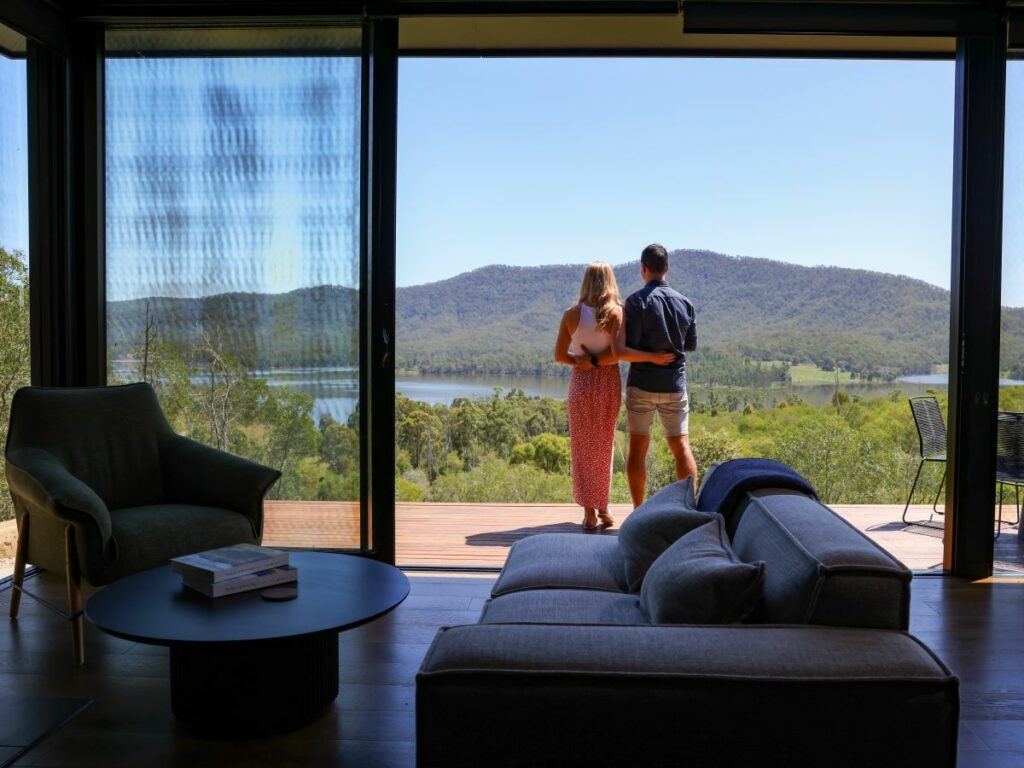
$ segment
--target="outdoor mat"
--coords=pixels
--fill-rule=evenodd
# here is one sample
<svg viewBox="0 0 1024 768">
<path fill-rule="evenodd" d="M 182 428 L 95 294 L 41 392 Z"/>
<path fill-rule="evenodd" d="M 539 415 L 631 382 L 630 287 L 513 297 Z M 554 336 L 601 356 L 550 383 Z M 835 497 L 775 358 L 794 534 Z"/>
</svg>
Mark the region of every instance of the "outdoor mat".
<svg viewBox="0 0 1024 768">
<path fill-rule="evenodd" d="M 910 524 L 904 529 L 906 532 L 919 534 L 941 539 L 944 535 L 944 521 L 931 521 L 923 520 L 919 522 Z"/>
<path fill-rule="evenodd" d="M 89 699 L 0 695 L 0 768 L 9 765 L 29 749 L 53 733 L 93 702 Z"/>
</svg>

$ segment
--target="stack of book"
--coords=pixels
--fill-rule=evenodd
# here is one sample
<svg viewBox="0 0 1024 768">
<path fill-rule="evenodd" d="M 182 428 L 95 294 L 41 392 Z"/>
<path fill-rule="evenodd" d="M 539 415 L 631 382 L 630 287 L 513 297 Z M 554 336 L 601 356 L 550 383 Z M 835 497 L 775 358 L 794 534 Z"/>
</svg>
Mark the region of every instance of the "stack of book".
<svg viewBox="0 0 1024 768">
<path fill-rule="evenodd" d="M 171 570 L 180 574 L 184 585 L 212 598 L 254 590 L 296 581 L 298 577 L 297 570 L 288 564 L 288 552 L 249 544 L 238 544 L 171 559 Z"/>
</svg>

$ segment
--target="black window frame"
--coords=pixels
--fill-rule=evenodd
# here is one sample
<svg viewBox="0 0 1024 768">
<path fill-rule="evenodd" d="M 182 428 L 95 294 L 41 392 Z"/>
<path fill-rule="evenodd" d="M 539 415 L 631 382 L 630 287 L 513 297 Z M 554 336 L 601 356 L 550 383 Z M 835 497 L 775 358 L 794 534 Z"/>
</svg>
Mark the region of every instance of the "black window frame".
<svg viewBox="0 0 1024 768">
<path fill-rule="evenodd" d="M 210 18 L 311 19 L 353 14 L 364 18 L 364 93 L 362 286 L 361 407 L 363 538 L 370 556 L 394 563 L 395 545 L 393 475 L 394 355 L 394 299 L 395 129 L 400 17 L 421 15 L 614 14 L 678 14 L 687 31 L 766 35 L 786 34 L 943 36 L 957 38 L 950 349 L 949 464 L 945 566 L 950 574 L 975 578 L 992 575 L 994 422 L 998 399 L 998 318 L 1002 248 L 1002 170 L 1006 60 L 1024 48 L 1024 11 L 963 0 L 938 2 L 724 2 L 720 0 L 481 0 L 400 0 L 378 4 L 350 2 L 182 2 L 153 5 L 135 0 L 97 0 L 81 3 L 8 0 L 0 14 L 0 20 L 29 38 L 30 190 L 30 249 L 32 380 L 41 385 L 87 385 L 105 380 L 102 219 L 102 137 L 102 74 L 94 65 L 102 59 L 102 33 L 107 25 L 159 21 L 176 25 L 201 23 Z M 731 49 L 727 50 L 629 51 L 627 55 L 785 57 L 783 50 Z M 625 55 L 621 50 L 520 50 L 519 55 Z M 793 54 L 852 59 L 848 52 L 825 50 Z M 509 51 L 462 50 L 462 55 L 510 55 Z M 911 52 L 913 58 L 951 58 Z"/>
</svg>

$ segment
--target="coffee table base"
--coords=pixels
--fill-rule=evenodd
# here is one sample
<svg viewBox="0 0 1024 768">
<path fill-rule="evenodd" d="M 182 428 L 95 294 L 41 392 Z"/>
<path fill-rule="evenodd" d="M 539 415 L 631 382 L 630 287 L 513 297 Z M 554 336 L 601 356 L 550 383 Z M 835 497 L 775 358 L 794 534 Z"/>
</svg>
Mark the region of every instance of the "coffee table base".
<svg viewBox="0 0 1024 768">
<path fill-rule="evenodd" d="M 253 642 L 187 643 L 170 645 L 171 708 L 175 716 L 196 733 L 215 738 L 255 736 L 288 730 L 310 722 L 324 712 L 338 695 L 338 635 L 335 631 L 289 638 Z"/>
</svg>

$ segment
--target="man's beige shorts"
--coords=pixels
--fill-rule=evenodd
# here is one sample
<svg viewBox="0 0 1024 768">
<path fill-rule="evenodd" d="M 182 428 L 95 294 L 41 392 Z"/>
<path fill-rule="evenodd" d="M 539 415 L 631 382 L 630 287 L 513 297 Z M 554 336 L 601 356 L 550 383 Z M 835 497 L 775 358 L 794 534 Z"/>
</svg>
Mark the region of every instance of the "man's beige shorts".
<svg viewBox="0 0 1024 768">
<path fill-rule="evenodd" d="M 687 392 L 652 393 L 629 385 L 626 389 L 626 408 L 629 433 L 637 435 L 649 435 L 655 412 L 657 412 L 667 437 L 688 435 L 688 418 L 689 412 Z"/>
</svg>

